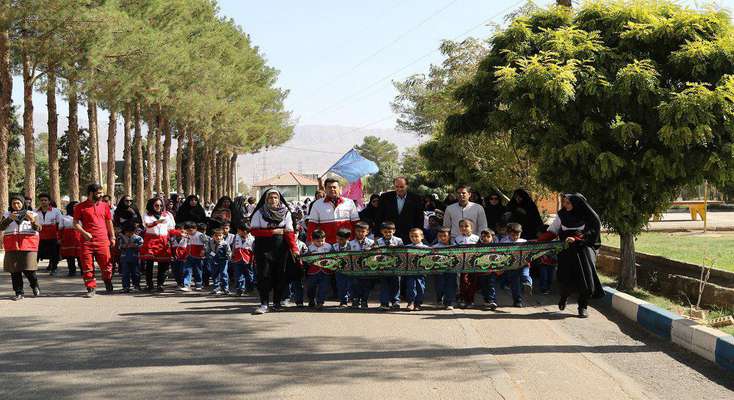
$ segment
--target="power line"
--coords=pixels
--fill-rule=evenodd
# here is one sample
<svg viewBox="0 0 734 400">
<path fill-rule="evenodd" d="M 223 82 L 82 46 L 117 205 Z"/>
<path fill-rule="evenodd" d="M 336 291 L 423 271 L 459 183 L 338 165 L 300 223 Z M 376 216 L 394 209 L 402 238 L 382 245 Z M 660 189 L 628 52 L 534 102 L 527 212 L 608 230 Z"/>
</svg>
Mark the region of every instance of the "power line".
<svg viewBox="0 0 734 400">
<path fill-rule="evenodd" d="M 427 22 L 443 12 L 459 0 L 451 0 L 441 8 L 435 11 L 430 15 L 422 20 L 416 25 L 407 30 L 391 41 L 366 57 L 361 60 L 346 71 L 333 78 L 316 88 L 313 92 L 318 92 L 327 87 L 332 85 L 337 81 L 347 76 L 352 72 L 368 62 L 371 59 L 398 42 L 419 28 Z"/>
<path fill-rule="evenodd" d="M 401 72 L 419 62 L 439 51 L 439 49 L 434 49 L 427 53 L 426 53 L 387 75 L 373 82 L 367 86 L 341 99 L 336 102 L 309 115 L 309 117 L 320 115 L 326 112 L 338 110 L 346 106 L 348 102 L 386 81 Z M 481 26 L 485 25 L 506 12 L 524 2 L 526 0 L 521 0 L 503 9 L 494 15 L 473 26 L 467 30 L 451 39 L 451 40 L 455 41 L 467 35 Z"/>
</svg>

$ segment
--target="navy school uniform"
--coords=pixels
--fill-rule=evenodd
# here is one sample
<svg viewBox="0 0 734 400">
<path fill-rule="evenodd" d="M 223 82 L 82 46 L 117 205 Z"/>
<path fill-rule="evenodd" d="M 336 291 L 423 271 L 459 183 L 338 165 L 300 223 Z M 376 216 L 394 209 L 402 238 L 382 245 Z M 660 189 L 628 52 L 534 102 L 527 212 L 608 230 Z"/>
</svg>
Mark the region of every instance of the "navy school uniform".
<svg viewBox="0 0 734 400">
<path fill-rule="evenodd" d="M 380 300 L 381 306 L 385 306 L 389 304 L 394 305 L 400 303 L 400 277 L 396 276 L 380 277 Z M 376 243 L 376 247 L 398 247 L 403 246 L 403 240 L 395 236 L 394 236 L 388 241 L 383 238 L 379 238 Z"/>
<path fill-rule="evenodd" d="M 211 270 L 211 274 L 214 290 L 220 289 L 228 292 L 229 284 L 228 266 L 232 253 L 231 247 L 226 243 L 226 239 L 220 242 L 216 242 L 211 239 L 207 245 L 207 257 Z"/>
<path fill-rule="evenodd" d="M 352 278 L 340 272 L 336 272 L 335 275 L 336 280 L 337 298 L 341 305 L 346 305 L 353 296 L 352 291 Z M 348 240 L 343 246 L 340 246 L 338 242 L 332 245 L 332 251 L 337 252 L 350 250 L 350 244 Z"/>
<path fill-rule="evenodd" d="M 412 276 L 407 276 L 403 278 L 406 282 L 406 294 L 408 303 L 411 303 L 418 307 L 423 304 L 426 286 L 426 279 L 425 275 L 414 275 Z M 422 243 L 416 244 L 411 243 L 405 247 L 420 248 L 428 248 L 430 247 Z"/>
<path fill-rule="evenodd" d="M 366 309 L 368 305 L 369 294 L 375 282 L 375 278 L 355 278 L 352 283 L 353 305 L 354 306 L 362 305 Z M 374 240 L 368 237 L 361 241 L 356 239 L 351 240 L 349 243 L 349 251 L 365 251 L 370 249 L 375 246 Z"/>
<path fill-rule="evenodd" d="M 330 285 L 331 276 L 333 272 L 329 270 L 310 264 L 307 269 L 306 288 L 310 304 L 314 303 L 320 305 L 324 305 Z M 325 242 L 324 245 L 318 247 L 313 244 L 309 245 L 309 254 L 329 253 L 333 246 Z"/>
<path fill-rule="evenodd" d="M 457 274 L 447 272 L 445 273 L 434 275 L 434 282 L 436 294 L 436 303 L 446 306 L 452 306 L 456 298 L 458 285 L 457 284 Z M 448 246 L 440 242 L 433 245 L 432 248 L 442 248 L 449 247 L 455 244 L 452 240 Z"/>
</svg>

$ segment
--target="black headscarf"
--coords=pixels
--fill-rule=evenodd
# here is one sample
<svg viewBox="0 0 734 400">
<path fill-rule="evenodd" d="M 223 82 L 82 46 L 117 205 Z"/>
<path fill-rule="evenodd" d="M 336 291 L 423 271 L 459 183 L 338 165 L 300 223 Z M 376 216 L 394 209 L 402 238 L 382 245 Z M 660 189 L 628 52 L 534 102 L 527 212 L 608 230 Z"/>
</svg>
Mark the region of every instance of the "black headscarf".
<svg viewBox="0 0 734 400">
<path fill-rule="evenodd" d="M 501 222 L 503 216 L 506 211 L 506 207 L 502 203 L 502 197 L 498 193 L 494 192 L 484 198 L 485 203 L 484 208 L 487 221 L 488 227 L 495 230 L 497 224 Z M 493 196 L 497 196 L 499 199 L 496 205 L 492 205 L 489 199 Z"/>
<path fill-rule="evenodd" d="M 124 222 L 133 220 L 132 221 L 139 224 L 142 224 L 141 216 L 140 213 L 131 202 L 130 204 L 125 203 L 125 199 L 131 199 L 131 197 L 127 195 L 123 195 L 118 202 L 114 212 L 113 223 L 114 225 L 119 227 Z"/>
<path fill-rule="evenodd" d="M 597 249 L 601 246 L 601 223 L 598 215 L 588 203 L 587 199 L 581 193 L 567 193 L 563 195 L 570 201 L 573 206 L 572 211 L 567 211 L 563 207 L 558 212 L 558 216 L 564 226 L 571 227 L 577 227 L 584 225 L 585 227 L 583 231 L 584 237 L 584 241 L 590 246 Z"/>
<path fill-rule="evenodd" d="M 370 226 L 370 231 L 374 234 L 379 232 L 377 225 L 379 221 L 377 221 L 378 217 L 379 206 L 375 208 L 372 204 L 372 200 L 380 198 L 379 194 L 371 194 L 369 202 L 359 213 L 360 220 L 367 222 Z"/>
<path fill-rule="evenodd" d="M 157 219 L 160 219 L 163 211 L 165 211 L 165 203 L 161 198 L 157 197 L 152 197 L 154 198 L 149 199 L 146 204 L 146 213 L 149 215 L 153 216 Z M 160 211 L 156 211 L 154 207 L 153 207 L 156 202 L 157 202 L 160 201 L 162 206 Z"/>
<path fill-rule="evenodd" d="M 537 238 L 539 230 L 543 225 L 542 219 L 535 203 L 528 192 L 523 189 L 516 189 L 506 207 L 510 215 L 508 222 L 515 222 L 521 224 L 523 229 L 522 238 L 529 240 Z M 515 198 L 519 196 L 522 198 L 522 203 L 518 203 Z"/>
<path fill-rule="evenodd" d="M 178 223 L 191 222 L 197 223 L 201 223 L 206 221 L 206 216 L 205 211 L 197 195 L 192 194 L 192 195 L 187 196 L 183 204 L 178 208 L 175 219 Z M 195 199 L 197 202 L 196 206 L 191 206 L 190 203 L 191 199 Z"/>
<path fill-rule="evenodd" d="M 218 200 L 214 208 L 214 210 L 222 208 L 231 209 L 233 203 L 232 199 L 228 196 L 223 196 L 218 199 Z M 229 205 L 228 207 L 224 207 L 223 205 L 224 201 L 229 201 Z"/>
<path fill-rule="evenodd" d="M 247 198 L 243 196 L 236 196 L 231 206 L 232 211 L 231 220 L 231 229 L 235 232 L 237 231 L 238 227 L 243 226 L 246 224 L 248 216 L 246 207 L 248 203 L 247 202 Z"/>
<path fill-rule="evenodd" d="M 66 215 L 69 216 L 73 216 L 73 212 L 74 208 L 80 202 L 76 201 L 72 201 L 68 203 L 66 207 Z"/>
<path fill-rule="evenodd" d="M 259 209 L 264 220 L 273 224 L 280 224 L 285 218 L 289 211 L 289 206 L 282 193 L 273 188 L 269 188 L 262 194 L 258 203 L 250 217 L 256 213 Z M 272 208 L 268 206 L 266 200 L 269 194 L 274 191 L 278 193 L 280 200 L 280 205 L 276 208 Z"/>
</svg>

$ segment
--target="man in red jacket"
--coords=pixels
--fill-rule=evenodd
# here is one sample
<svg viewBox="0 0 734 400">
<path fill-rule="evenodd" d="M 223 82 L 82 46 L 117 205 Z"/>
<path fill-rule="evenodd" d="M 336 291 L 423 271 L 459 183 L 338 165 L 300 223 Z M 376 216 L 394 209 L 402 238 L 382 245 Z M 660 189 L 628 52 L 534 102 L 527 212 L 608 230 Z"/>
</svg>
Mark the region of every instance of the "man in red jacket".
<svg viewBox="0 0 734 400">
<path fill-rule="evenodd" d="M 110 247 L 115 245 L 115 236 L 110 208 L 107 204 L 100 201 L 103 194 L 102 187 L 97 183 L 87 186 L 87 200 L 77 205 L 74 209 L 74 228 L 82 234 L 82 242 L 80 246 L 80 261 L 84 282 L 87 289 L 86 297 L 91 298 L 96 294 L 96 280 L 94 276 L 94 259 L 98 263 L 106 289 L 107 293 L 111 293 L 113 289 L 111 280 L 112 276 L 112 269 Z"/>
<path fill-rule="evenodd" d="M 341 229 L 347 229 L 353 232 L 353 225 L 360 220 L 357 208 L 353 200 L 341 196 L 341 189 L 338 180 L 331 178 L 327 178 L 324 183 L 326 197 L 313 202 L 308 218 L 307 240 L 310 244 L 312 232 L 317 229 L 323 230 L 326 234 L 326 242 L 330 244 L 336 243 L 336 233 Z"/>
</svg>

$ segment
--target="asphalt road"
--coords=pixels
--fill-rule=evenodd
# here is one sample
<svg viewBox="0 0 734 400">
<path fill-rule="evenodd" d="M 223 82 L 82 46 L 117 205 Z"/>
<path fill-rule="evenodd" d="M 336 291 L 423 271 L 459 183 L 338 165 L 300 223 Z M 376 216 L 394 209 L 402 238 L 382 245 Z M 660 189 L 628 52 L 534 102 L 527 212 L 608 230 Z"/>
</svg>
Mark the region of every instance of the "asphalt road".
<svg viewBox="0 0 734 400">
<path fill-rule="evenodd" d="M 297 310 L 254 316 L 256 298 L 214 297 L 199 293 L 132 294 L 99 295 L 92 299 L 84 299 L 81 278 L 42 276 L 43 296 L 15 302 L 7 300 L 10 291 L 8 275 L 3 274 L 0 285 L 0 399 L 98 399 L 102 398 L 155 399 L 452 399 L 734 399 L 734 377 L 709 362 L 642 331 L 609 309 L 590 309 L 590 319 L 575 318 L 576 306 L 571 303 L 565 312 L 557 312 L 556 296 L 535 295 L 531 306 L 521 309 L 505 307 L 495 312 L 472 310 L 404 312 L 387 313 L 342 311 L 332 307 L 320 312 Z M 501 305 L 511 301 L 503 294 Z"/>
</svg>

